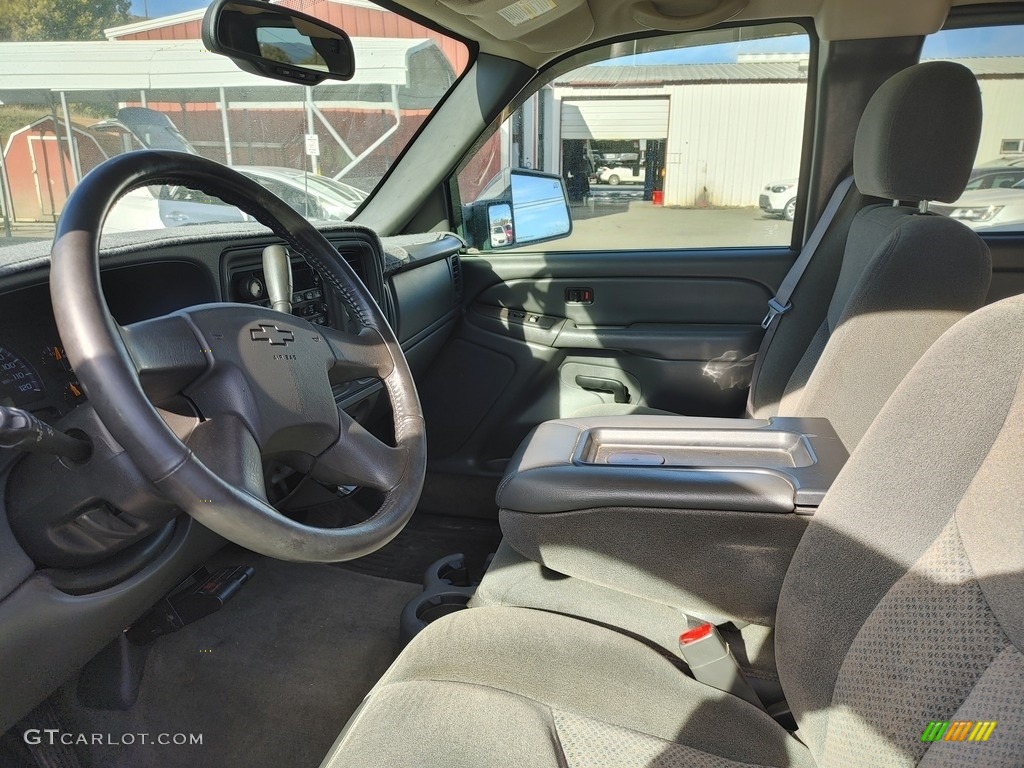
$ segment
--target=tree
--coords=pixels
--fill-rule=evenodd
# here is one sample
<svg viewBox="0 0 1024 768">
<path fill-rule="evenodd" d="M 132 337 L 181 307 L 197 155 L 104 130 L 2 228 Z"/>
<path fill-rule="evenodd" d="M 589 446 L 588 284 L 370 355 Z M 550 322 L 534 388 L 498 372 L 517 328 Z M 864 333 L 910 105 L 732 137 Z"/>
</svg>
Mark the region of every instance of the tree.
<svg viewBox="0 0 1024 768">
<path fill-rule="evenodd" d="M 260 44 L 259 48 L 261 57 L 275 61 L 285 63 L 291 63 L 291 60 L 287 53 L 281 47 L 271 44 Z"/>
<path fill-rule="evenodd" d="M 131 0 L 0 0 L 0 41 L 48 41 L 103 40 L 103 29 L 125 23 L 129 20 Z"/>
</svg>

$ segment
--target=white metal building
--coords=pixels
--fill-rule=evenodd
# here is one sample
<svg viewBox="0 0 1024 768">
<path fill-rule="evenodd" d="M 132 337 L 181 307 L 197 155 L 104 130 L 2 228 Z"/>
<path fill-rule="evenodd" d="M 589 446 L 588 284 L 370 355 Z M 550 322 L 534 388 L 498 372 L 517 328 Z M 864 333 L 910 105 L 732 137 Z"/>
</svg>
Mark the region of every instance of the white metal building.
<svg viewBox="0 0 1024 768">
<path fill-rule="evenodd" d="M 592 65 L 564 75 L 523 106 L 525 146 L 516 147 L 507 135 L 503 137 L 509 157 L 529 166 L 560 173 L 563 140 L 666 140 L 664 202 L 667 206 L 755 206 L 766 183 L 796 178 L 800 166 L 806 94 L 807 56 L 749 57 L 734 64 L 685 64 L 636 66 Z M 1014 139 L 1024 151 L 1024 121 L 1020 120 L 1024 96 L 1024 56 L 962 59 L 978 76 L 984 102 L 985 120 L 978 155 L 979 165 L 1011 157 Z"/>
<path fill-rule="evenodd" d="M 978 155 L 978 165 L 1014 156 L 1024 159 L 1024 57 L 1006 57 L 967 58 L 958 60 L 977 74 L 982 95 L 984 117 Z M 1016 152 L 1002 145 L 1014 141 L 1018 142 Z"/>
<path fill-rule="evenodd" d="M 665 140 L 664 205 L 755 206 L 761 189 L 769 181 L 796 177 L 799 170 L 806 88 L 806 58 L 796 60 L 743 62 L 734 64 L 693 64 L 585 67 L 557 80 L 553 85 L 555 109 L 560 112 L 561 138 Z"/>
</svg>

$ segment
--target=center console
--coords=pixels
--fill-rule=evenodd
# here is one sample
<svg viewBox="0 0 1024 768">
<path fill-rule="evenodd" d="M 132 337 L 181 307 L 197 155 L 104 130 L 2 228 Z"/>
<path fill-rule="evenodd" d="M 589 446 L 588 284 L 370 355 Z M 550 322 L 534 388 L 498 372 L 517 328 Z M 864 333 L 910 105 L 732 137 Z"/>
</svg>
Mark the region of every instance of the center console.
<svg viewBox="0 0 1024 768">
<path fill-rule="evenodd" d="M 550 421 L 534 429 L 512 460 L 497 495 L 504 541 L 469 605 L 515 605 L 559 612 L 618 627 L 678 653 L 678 635 L 694 620 L 709 621 L 736 634 L 729 644 L 749 675 L 770 688 L 774 669 L 772 632 L 778 595 L 790 560 L 811 517 L 849 456 L 827 419 L 802 418 L 755 420 L 651 416 L 615 416 Z"/>
<path fill-rule="evenodd" d="M 403 641 L 408 639 L 435 618 L 466 606 L 505 605 L 551 611 L 618 628 L 679 656 L 680 633 L 706 621 L 715 625 L 756 693 L 766 705 L 783 700 L 775 669 L 773 624 L 782 581 L 806 526 L 847 460 L 848 452 L 826 418 L 716 419 L 656 415 L 553 420 L 540 425 L 523 441 L 496 493 L 504 539 L 478 587 L 469 580 L 461 554 L 437 562 L 428 569 L 422 594 L 409 603 L 402 617 Z"/>
</svg>

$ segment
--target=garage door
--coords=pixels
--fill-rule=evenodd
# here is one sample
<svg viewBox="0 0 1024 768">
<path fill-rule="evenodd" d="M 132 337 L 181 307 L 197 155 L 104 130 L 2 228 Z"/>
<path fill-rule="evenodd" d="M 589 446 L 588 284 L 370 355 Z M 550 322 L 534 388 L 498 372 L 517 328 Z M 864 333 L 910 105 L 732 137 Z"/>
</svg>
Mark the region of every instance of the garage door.
<svg viewBox="0 0 1024 768">
<path fill-rule="evenodd" d="M 660 138 L 668 136 L 669 98 L 653 99 L 612 99 L 564 100 L 561 105 L 561 139 L 613 140 L 617 139 Z"/>
</svg>

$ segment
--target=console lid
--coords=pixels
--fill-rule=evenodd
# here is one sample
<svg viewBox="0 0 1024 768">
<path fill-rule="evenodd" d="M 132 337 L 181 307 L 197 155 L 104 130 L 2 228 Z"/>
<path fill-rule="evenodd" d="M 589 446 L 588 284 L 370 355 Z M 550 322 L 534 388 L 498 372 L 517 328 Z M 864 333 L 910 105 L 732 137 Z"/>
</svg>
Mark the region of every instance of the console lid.
<svg viewBox="0 0 1024 768">
<path fill-rule="evenodd" d="M 550 421 L 540 425 L 526 438 L 512 460 L 496 497 L 500 508 L 539 514 L 622 506 L 778 513 L 813 513 L 849 455 L 827 419 L 813 418 L 733 419 L 657 416 L 611 416 Z"/>
</svg>

